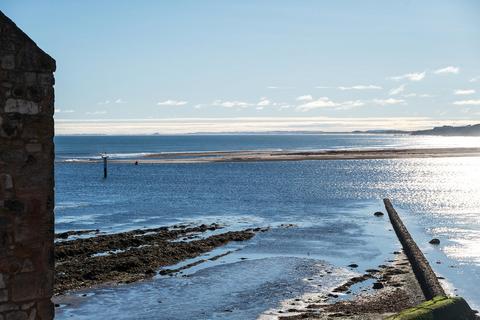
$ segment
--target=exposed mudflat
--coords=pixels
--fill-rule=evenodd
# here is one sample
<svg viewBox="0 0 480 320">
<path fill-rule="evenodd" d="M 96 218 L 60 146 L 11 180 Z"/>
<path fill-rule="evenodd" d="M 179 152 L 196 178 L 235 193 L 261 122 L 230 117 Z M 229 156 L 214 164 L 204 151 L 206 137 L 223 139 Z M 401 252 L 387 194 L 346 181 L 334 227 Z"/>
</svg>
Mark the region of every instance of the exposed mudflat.
<svg viewBox="0 0 480 320">
<path fill-rule="evenodd" d="M 88 238 L 68 240 L 69 236 L 76 236 L 88 234 L 98 234 L 98 230 L 91 230 L 61 233 L 57 238 L 66 239 L 55 244 L 56 281 L 55 286 L 55 294 L 60 294 L 68 290 L 79 289 L 105 283 L 113 284 L 118 283 L 127 283 L 151 277 L 155 275 L 160 267 L 175 264 L 186 259 L 193 258 L 226 244 L 231 241 L 242 241 L 250 239 L 258 232 L 265 230 L 260 228 L 220 233 L 221 226 L 215 224 L 207 225 L 203 224 L 195 227 L 180 226 L 135 230 L 116 234 L 98 235 Z"/>
</svg>

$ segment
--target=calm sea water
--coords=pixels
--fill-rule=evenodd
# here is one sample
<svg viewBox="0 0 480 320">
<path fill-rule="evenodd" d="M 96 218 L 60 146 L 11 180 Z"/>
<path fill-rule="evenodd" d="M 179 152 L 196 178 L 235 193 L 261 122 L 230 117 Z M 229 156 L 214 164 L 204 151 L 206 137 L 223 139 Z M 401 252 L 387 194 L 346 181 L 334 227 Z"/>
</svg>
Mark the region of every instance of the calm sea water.
<svg viewBox="0 0 480 320">
<path fill-rule="evenodd" d="M 350 263 L 357 263 L 361 272 L 393 258 L 392 252 L 400 247 L 387 218 L 373 218 L 372 213 L 383 208 L 381 199 L 387 196 L 391 199 L 438 274 L 447 278 L 451 293 L 463 296 L 476 308 L 480 308 L 480 297 L 476 294 L 480 283 L 480 157 L 461 158 L 362 160 L 278 162 L 125 165 L 110 163 L 108 180 L 102 179 L 102 164 L 69 162 L 74 159 L 95 158 L 101 152 L 107 152 L 115 157 L 126 158 L 145 153 L 181 151 L 246 150 L 271 149 L 294 150 L 340 149 L 480 146 L 479 138 L 448 138 L 381 135 L 225 135 L 221 136 L 56 137 L 56 231 L 97 228 L 107 232 L 180 223 L 223 223 L 231 230 L 255 226 L 272 226 L 272 230 L 244 243 L 231 244 L 219 250 L 241 249 L 215 262 L 203 264 L 186 271 L 188 277 L 159 277 L 151 281 L 125 286 L 87 291 L 86 298 L 76 293 L 63 299 L 64 306 L 57 309 L 57 318 L 90 319 L 104 317 L 154 319 L 161 313 L 167 319 L 202 318 L 253 319 L 285 301 L 310 292 L 323 292 L 350 276 L 352 271 L 344 268 Z M 337 269 L 331 276 L 318 278 L 324 268 Z M 441 238 L 441 246 L 435 247 L 427 243 L 433 237 Z M 280 224 L 296 224 L 294 228 L 282 228 Z"/>
</svg>

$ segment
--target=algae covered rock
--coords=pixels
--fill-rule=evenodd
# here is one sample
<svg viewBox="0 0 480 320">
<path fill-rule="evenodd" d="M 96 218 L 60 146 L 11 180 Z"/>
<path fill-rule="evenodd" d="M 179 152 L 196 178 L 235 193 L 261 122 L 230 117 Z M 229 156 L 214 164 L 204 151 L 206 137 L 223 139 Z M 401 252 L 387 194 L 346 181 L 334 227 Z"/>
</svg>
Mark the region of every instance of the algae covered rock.
<svg viewBox="0 0 480 320">
<path fill-rule="evenodd" d="M 437 296 L 431 300 L 424 302 L 416 307 L 405 310 L 398 314 L 387 318 L 390 320 L 475 320 L 475 314 L 464 299 L 460 297 L 451 297 Z"/>
</svg>

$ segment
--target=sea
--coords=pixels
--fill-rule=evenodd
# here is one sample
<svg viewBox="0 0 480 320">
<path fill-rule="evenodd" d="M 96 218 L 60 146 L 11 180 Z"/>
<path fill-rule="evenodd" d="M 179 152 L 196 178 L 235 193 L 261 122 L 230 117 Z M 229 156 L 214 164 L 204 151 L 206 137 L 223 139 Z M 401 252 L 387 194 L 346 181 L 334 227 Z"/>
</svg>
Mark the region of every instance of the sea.
<svg viewBox="0 0 480 320">
<path fill-rule="evenodd" d="M 444 137 L 385 134 L 299 134 L 225 135 L 83 136 L 56 136 L 55 187 L 55 219 L 56 233 L 71 230 L 97 229 L 105 233 L 179 224 L 219 223 L 227 230 L 239 230 L 254 227 L 271 227 L 268 232 L 260 233 L 249 241 L 229 244 L 197 259 L 207 258 L 228 251 L 234 252 L 216 260 L 199 264 L 173 276 L 157 276 L 150 280 L 126 285 L 102 287 L 73 292 L 57 299 L 56 318 L 61 319 L 234 319 L 274 319 L 277 311 L 287 307 L 299 297 L 327 293 L 351 276 L 392 260 L 401 247 L 386 216 L 378 218 L 372 213 L 384 210 L 382 199 L 389 198 L 433 268 L 450 294 L 464 297 L 473 308 L 480 307 L 480 157 L 359 160 L 323 160 L 317 161 L 155 164 L 109 163 L 107 180 L 103 178 L 103 165 L 98 162 L 85 162 L 84 159 L 99 159 L 101 153 L 106 153 L 112 159 L 132 159 L 155 153 L 257 150 L 324 150 L 347 149 L 353 150 L 409 148 L 480 147 L 480 137 Z M 437 247 L 428 243 L 433 237 L 442 241 Z M 359 264 L 357 269 L 348 268 L 351 263 Z"/>
</svg>

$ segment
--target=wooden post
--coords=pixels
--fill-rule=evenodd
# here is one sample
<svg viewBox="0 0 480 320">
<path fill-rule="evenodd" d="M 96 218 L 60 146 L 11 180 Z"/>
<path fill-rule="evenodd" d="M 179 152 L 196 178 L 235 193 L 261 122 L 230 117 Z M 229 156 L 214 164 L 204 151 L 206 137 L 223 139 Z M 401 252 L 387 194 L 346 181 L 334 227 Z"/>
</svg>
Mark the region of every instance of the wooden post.
<svg viewBox="0 0 480 320">
<path fill-rule="evenodd" d="M 108 156 L 106 154 L 102 154 L 103 163 L 104 171 L 104 179 L 108 178 L 107 177 L 107 162 Z"/>
</svg>

